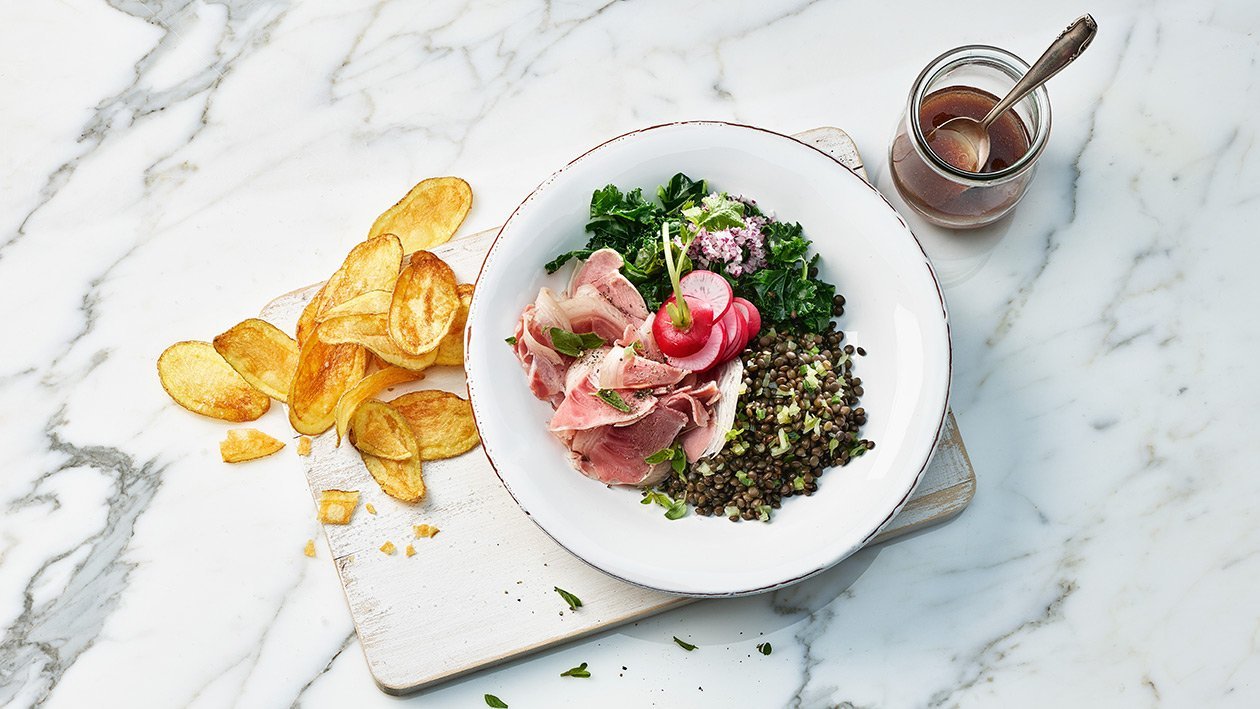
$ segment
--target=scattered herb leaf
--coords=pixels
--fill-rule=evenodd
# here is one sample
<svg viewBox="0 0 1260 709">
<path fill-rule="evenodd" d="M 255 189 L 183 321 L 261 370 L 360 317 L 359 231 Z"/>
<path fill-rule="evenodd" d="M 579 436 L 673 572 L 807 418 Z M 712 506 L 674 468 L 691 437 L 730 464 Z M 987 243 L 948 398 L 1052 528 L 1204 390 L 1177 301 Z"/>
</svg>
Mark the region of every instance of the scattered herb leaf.
<svg viewBox="0 0 1260 709">
<path fill-rule="evenodd" d="M 484 699 L 487 706 L 497 709 L 507 709 L 508 705 L 495 695 L 489 694 L 485 694 Z"/>
<path fill-rule="evenodd" d="M 596 392 L 596 397 L 615 409 L 624 412 L 631 412 L 632 408 L 624 400 L 617 391 L 610 389 L 601 389 Z"/>
<path fill-rule="evenodd" d="M 571 593 L 558 587 L 553 587 L 554 589 L 562 598 L 569 607 L 571 611 L 575 611 L 583 605 L 582 601 L 578 597 Z"/>
<path fill-rule="evenodd" d="M 673 460 L 675 452 L 675 448 L 669 448 L 663 449 L 645 458 L 646 463 L 653 465 L 668 461 Z"/>
<path fill-rule="evenodd" d="M 687 651 L 693 651 L 697 649 L 696 645 L 686 642 L 682 640 L 675 635 L 672 640 L 680 647 Z"/>
<path fill-rule="evenodd" d="M 565 671 L 559 676 L 564 677 L 588 678 L 592 675 L 587 669 L 587 663 L 583 662 L 578 666 Z"/>
<path fill-rule="evenodd" d="M 760 653 L 767 656 L 771 654 L 772 650 L 771 643 L 767 642 L 757 644 L 756 648 Z"/>
<path fill-rule="evenodd" d="M 515 346 L 519 340 L 514 336 L 510 336 L 505 338 L 505 342 L 510 345 Z"/>
<path fill-rule="evenodd" d="M 567 331 L 557 327 L 552 327 L 548 332 L 551 338 L 553 347 L 560 353 L 575 357 L 581 356 L 582 352 L 602 346 L 606 343 L 604 339 L 592 332 L 578 334 Z"/>
<path fill-rule="evenodd" d="M 665 513 L 665 517 L 670 520 L 676 520 L 686 515 L 688 509 L 688 505 L 684 499 L 679 499 L 672 504 Z"/>
</svg>

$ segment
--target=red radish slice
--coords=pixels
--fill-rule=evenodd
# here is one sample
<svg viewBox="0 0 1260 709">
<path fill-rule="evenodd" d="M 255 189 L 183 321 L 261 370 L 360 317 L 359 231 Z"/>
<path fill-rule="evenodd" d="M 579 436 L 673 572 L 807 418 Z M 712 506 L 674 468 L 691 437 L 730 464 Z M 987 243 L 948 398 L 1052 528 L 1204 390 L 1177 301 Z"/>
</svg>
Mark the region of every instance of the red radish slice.
<svg viewBox="0 0 1260 709">
<path fill-rule="evenodd" d="M 680 282 L 682 295 L 687 298 L 694 298 L 705 303 L 712 309 L 716 322 L 726 315 L 734 298 L 732 289 L 728 281 L 717 273 L 705 270 L 694 270 L 683 277 Z"/>
<path fill-rule="evenodd" d="M 690 297 L 684 296 L 691 312 L 692 323 L 688 330 L 682 332 L 676 328 L 663 305 L 654 317 L 652 325 L 653 336 L 661 351 L 668 356 L 688 356 L 699 352 L 709 340 L 715 336 L 715 317 L 708 305 Z"/>
<path fill-rule="evenodd" d="M 748 342 L 757 336 L 761 328 L 761 316 L 756 306 L 749 301 L 740 297 L 736 297 L 733 302 L 734 306 L 741 311 L 744 317 L 745 327 L 745 332 Z"/>
<path fill-rule="evenodd" d="M 718 362 L 725 343 L 725 338 L 721 325 L 715 324 L 712 328 L 711 335 L 699 351 L 688 356 L 676 357 L 666 354 L 666 359 L 669 364 L 684 370 L 700 372 L 708 369 Z"/>
<path fill-rule="evenodd" d="M 722 351 L 719 357 L 719 361 L 724 362 L 738 356 L 745 346 L 747 341 L 745 334 L 746 329 L 744 322 L 737 309 L 732 307 L 722 319 L 720 323 L 725 341 Z"/>
</svg>

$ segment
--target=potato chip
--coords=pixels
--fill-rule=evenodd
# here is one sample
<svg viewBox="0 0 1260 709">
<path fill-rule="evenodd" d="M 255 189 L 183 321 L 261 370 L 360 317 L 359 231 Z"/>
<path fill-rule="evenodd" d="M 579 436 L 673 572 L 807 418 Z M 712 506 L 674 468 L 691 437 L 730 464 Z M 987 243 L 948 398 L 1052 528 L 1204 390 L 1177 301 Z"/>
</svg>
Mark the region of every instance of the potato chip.
<svg viewBox="0 0 1260 709">
<path fill-rule="evenodd" d="M 322 321 L 337 317 L 347 315 L 378 314 L 387 314 L 391 305 L 392 295 L 392 290 L 375 290 L 364 293 L 329 309 L 321 317 Z"/>
<path fill-rule="evenodd" d="M 338 317 L 327 320 L 319 325 L 319 338 L 328 344 L 349 343 L 361 345 L 386 364 L 418 372 L 432 366 L 437 356 L 436 350 L 418 355 L 409 354 L 401 350 L 388 335 L 388 320 L 386 314 L 366 315 L 361 314 Z"/>
<path fill-rule="evenodd" d="M 414 547 L 412 544 L 408 544 L 405 549 L 405 555 L 408 557 L 414 556 L 416 552 Z"/>
<path fill-rule="evenodd" d="M 318 506 L 319 522 L 327 524 L 337 524 L 342 525 L 349 524 L 358 502 L 359 495 L 358 491 L 347 491 L 331 489 L 321 491 Z"/>
<path fill-rule="evenodd" d="M 213 347 L 247 382 L 272 398 L 283 402 L 287 400 L 288 390 L 296 370 L 298 358 L 298 347 L 295 340 L 273 325 L 260 319 L 250 318 L 214 338 Z"/>
<path fill-rule="evenodd" d="M 349 437 L 352 445 L 361 451 L 382 458 L 393 460 L 405 460 L 414 455 L 417 448 L 415 437 L 406 419 L 387 404 L 375 400 L 364 402 L 358 407 L 351 420 L 349 428 Z"/>
<path fill-rule="evenodd" d="M 424 373 L 391 366 L 366 376 L 344 394 L 338 402 L 335 411 L 335 420 L 338 444 L 347 432 L 352 417 L 363 403 L 388 387 L 422 378 Z"/>
<path fill-rule="evenodd" d="M 416 438 L 421 460 L 436 460 L 456 456 L 474 448 L 480 441 L 470 402 L 446 391 L 426 390 L 406 394 L 388 403 L 407 420 Z"/>
<path fill-rule="evenodd" d="M 302 435 L 299 439 L 297 447 L 297 452 L 299 456 L 309 456 L 311 452 L 311 438 Z"/>
<path fill-rule="evenodd" d="M 425 179 L 411 189 L 399 202 L 379 216 L 369 232 L 370 236 L 391 233 L 398 236 L 406 253 L 433 247 L 449 241 L 464 220 L 472 205 L 472 190 L 466 181 L 456 177 L 440 177 Z"/>
<path fill-rule="evenodd" d="M 419 251 L 411 255 L 409 263 L 401 272 L 395 287 L 388 318 L 389 336 L 403 351 L 412 354 L 422 354 L 435 349 L 450 330 L 461 304 L 455 277 L 449 266 L 434 254 L 426 251 Z"/>
<path fill-rule="evenodd" d="M 226 439 L 220 442 L 220 450 L 223 461 L 227 463 L 236 463 L 248 461 L 272 455 L 285 447 L 284 443 L 259 430 L 250 428 L 228 430 Z"/>
<path fill-rule="evenodd" d="M 406 460 L 399 461 L 381 458 L 359 451 L 363 462 L 378 484 L 385 493 L 403 502 L 414 503 L 423 499 L 426 490 L 422 474 L 422 462 L 419 454 L 414 454 Z"/>
<path fill-rule="evenodd" d="M 297 324 L 297 341 L 302 344 L 329 310 L 365 293 L 376 290 L 393 290 L 401 267 L 403 253 L 400 241 L 390 233 L 363 241 L 350 251 L 342 265 L 325 284 L 303 311 Z"/>
<path fill-rule="evenodd" d="M 458 284 L 457 289 L 461 303 L 450 330 L 440 343 L 437 349 L 437 356 L 435 360 L 435 365 L 462 366 L 464 357 L 464 331 L 474 288 L 472 284 Z"/>
<path fill-rule="evenodd" d="M 414 533 L 416 538 L 431 538 L 437 535 L 440 530 L 436 527 L 426 524 L 414 525 Z"/>
<path fill-rule="evenodd" d="M 316 549 L 315 545 L 314 540 L 308 539 L 306 543 L 304 548 L 304 552 L 305 556 L 312 558 L 316 557 Z"/>
<path fill-rule="evenodd" d="M 362 347 L 352 344 L 326 344 L 317 335 L 322 324 L 301 349 L 298 366 L 288 397 L 290 422 L 298 433 L 317 436 L 334 424 L 336 405 L 342 395 L 363 377 L 366 367 L 366 352 Z"/>
<path fill-rule="evenodd" d="M 270 406 L 270 398 L 249 384 L 209 343 L 196 341 L 182 341 L 169 347 L 158 357 L 157 366 L 159 378 L 164 389 L 179 405 L 191 411 L 213 418 L 235 422 L 253 421 L 266 413 Z"/>
<path fill-rule="evenodd" d="M 380 551 L 387 555 L 392 555 L 396 552 L 396 547 L 391 541 L 387 541 L 380 546 Z"/>
</svg>

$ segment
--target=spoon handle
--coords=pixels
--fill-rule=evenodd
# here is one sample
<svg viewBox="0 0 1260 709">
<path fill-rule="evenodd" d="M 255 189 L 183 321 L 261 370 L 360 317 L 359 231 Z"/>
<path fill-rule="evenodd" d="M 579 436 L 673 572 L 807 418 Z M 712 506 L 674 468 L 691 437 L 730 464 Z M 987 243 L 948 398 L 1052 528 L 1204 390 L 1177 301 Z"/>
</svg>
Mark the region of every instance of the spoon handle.
<svg viewBox="0 0 1260 709">
<path fill-rule="evenodd" d="M 1086 14 L 1074 21 L 1048 48 L 1004 98 L 985 116 L 981 123 L 986 128 L 1000 115 L 1035 89 L 1047 81 L 1082 54 L 1096 34 L 1097 24 L 1090 14 Z"/>
</svg>

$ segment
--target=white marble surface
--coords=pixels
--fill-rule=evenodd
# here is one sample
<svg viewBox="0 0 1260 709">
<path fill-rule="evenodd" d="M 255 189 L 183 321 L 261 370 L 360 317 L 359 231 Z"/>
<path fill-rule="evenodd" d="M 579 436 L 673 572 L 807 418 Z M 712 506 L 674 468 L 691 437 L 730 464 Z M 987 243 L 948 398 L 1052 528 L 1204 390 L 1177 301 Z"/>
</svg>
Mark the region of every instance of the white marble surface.
<svg viewBox="0 0 1260 709">
<path fill-rule="evenodd" d="M 495 226 L 528 189 L 567 159 L 606 137 L 640 125 L 682 118 L 725 118 L 789 132 L 831 123 L 857 139 L 880 186 L 889 187 L 882 156 L 911 79 L 934 54 L 957 44 L 988 41 L 1032 57 L 1079 9 L 983 0 L 966 19 L 951 3 L 822 2 L 685 5 L 661 1 L 607 4 L 71 0 L 0 5 L 0 304 L 0 706 L 396 706 L 369 679 L 326 549 L 310 561 L 300 547 L 318 532 L 299 465 L 291 450 L 251 466 L 224 467 L 214 449 L 224 427 L 175 408 L 157 385 L 152 361 L 170 341 L 211 336 L 278 294 L 327 274 L 378 213 L 418 177 L 456 172 L 477 189 L 471 229 Z M 1101 34 L 1080 64 L 1054 80 L 1055 131 L 1033 191 L 1012 219 L 984 234 L 952 235 L 919 228 L 947 283 L 956 349 L 955 409 L 980 480 L 973 506 L 953 523 L 859 555 L 819 578 L 769 597 L 706 602 L 421 694 L 406 705 L 475 708 L 489 691 L 516 707 L 569 706 L 1175 706 L 1260 706 L 1260 527 L 1257 455 L 1260 325 L 1251 274 L 1260 251 L 1260 151 L 1255 149 L 1260 5 L 1234 2 L 1095 3 Z M 560 679 L 557 673 L 585 660 L 592 679 Z M 260 425 L 285 431 L 279 406 Z M 693 654 L 673 646 L 673 634 L 701 645 Z M 763 638 L 774 644 L 769 658 L 753 652 Z"/>
</svg>

